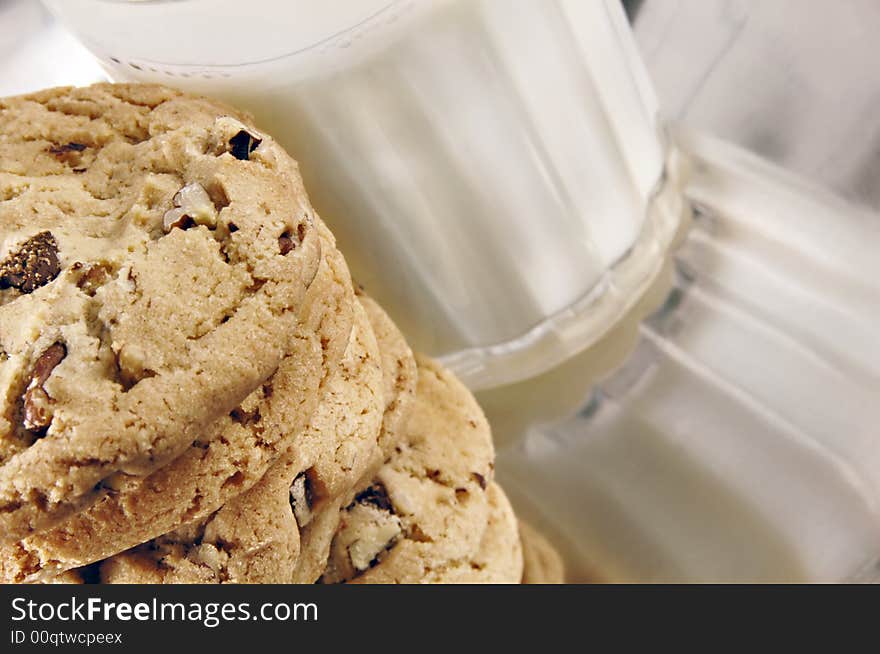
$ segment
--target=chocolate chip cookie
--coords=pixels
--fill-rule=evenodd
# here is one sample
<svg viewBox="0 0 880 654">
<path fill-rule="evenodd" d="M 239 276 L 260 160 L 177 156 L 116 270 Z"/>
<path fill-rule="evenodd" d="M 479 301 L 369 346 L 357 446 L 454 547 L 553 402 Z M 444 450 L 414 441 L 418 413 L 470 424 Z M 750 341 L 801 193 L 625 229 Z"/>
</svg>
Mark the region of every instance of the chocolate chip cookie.
<svg viewBox="0 0 880 654">
<path fill-rule="evenodd" d="M 522 584 L 562 584 L 565 580 L 563 560 L 558 552 L 550 542 L 542 534 L 529 524 L 520 519 L 519 524 L 519 531 L 523 552 L 523 565 Z"/>
<path fill-rule="evenodd" d="M 108 559 L 100 564 L 100 579 L 106 583 L 290 583 L 300 552 L 300 530 L 337 495 L 356 483 L 376 455 L 384 407 L 383 383 L 378 346 L 366 313 L 358 304 L 355 308 L 355 321 L 348 347 L 307 429 L 293 439 L 287 451 L 255 486 L 232 499 L 205 521 L 189 525 Z"/>
<path fill-rule="evenodd" d="M 403 335 L 388 315 L 372 298 L 360 291 L 359 299 L 366 312 L 378 343 L 382 370 L 384 410 L 378 444 L 368 462 L 360 471 L 361 478 L 355 483 L 348 483 L 343 491 L 332 494 L 333 498 L 321 510 L 312 512 L 308 521 L 300 525 L 300 554 L 292 574 L 292 582 L 297 583 L 313 583 L 318 579 L 326 566 L 331 542 L 342 516 L 341 509 L 351 503 L 357 490 L 370 482 L 380 466 L 388 460 L 405 436 L 406 419 L 414 401 L 417 378 L 417 369 L 414 356 Z"/>
<path fill-rule="evenodd" d="M 500 486 L 493 482 L 487 490 L 490 510 L 488 519 L 479 548 L 475 555 L 468 560 L 458 561 L 446 567 L 442 574 L 431 579 L 435 583 L 521 583 L 523 571 L 523 552 L 517 525 L 517 520 L 509 501 Z"/>
<path fill-rule="evenodd" d="M 274 373 L 295 345 L 296 326 L 321 260 L 321 239 L 294 163 L 271 138 L 255 130 L 247 117 L 221 104 L 154 85 L 99 85 L 81 89 L 56 89 L 0 101 L 0 514 L 0 540 L 9 543 L 48 528 L 113 492 L 120 481 L 150 474 L 172 462 L 197 441 L 224 431 L 206 429 L 235 410 Z"/>
<path fill-rule="evenodd" d="M 461 571 L 484 569 L 481 581 L 518 583 L 521 573 L 521 552 L 509 505 L 492 483 L 494 453 L 489 426 L 471 393 L 449 372 L 428 357 L 418 356 L 418 382 L 415 400 L 406 424 L 404 442 L 396 447 L 392 457 L 345 508 L 331 547 L 327 567 L 320 580 L 325 583 L 430 583 L 471 579 Z M 487 566 L 488 559 L 499 559 L 499 565 Z M 498 525 L 498 531 L 489 534 L 489 524 Z"/>
<path fill-rule="evenodd" d="M 307 293 L 307 312 L 297 325 L 293 352 L 283 359 L 276 373 L 227 416 L 216 422 L 173 462 L 145 477 L 117 475 L 106 484 L 100 499 L 85 510 L 40 533 L 0 547 L 0 580 L 10 582 L 49 577 L 67 569 L 100 560 L 212 514 L 226 501 L 254 485 L 306 427 L 347 346 L 353 318 L 354 292 L 345 262 L 322 223 L 316 223 L 322 234 L 324 259 Z M 337 447 L 327 437 L 326 449 Z"/>
</svg>

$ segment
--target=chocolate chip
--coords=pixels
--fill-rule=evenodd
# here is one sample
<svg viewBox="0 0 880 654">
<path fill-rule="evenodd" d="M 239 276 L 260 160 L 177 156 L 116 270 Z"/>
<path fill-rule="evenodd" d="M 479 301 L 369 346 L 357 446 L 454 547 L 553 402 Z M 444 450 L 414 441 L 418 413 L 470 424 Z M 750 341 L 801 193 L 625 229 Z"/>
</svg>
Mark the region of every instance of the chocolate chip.
<svg viewBox="0 0 880 654">
<path fill-rule="evenodd" d="M 284 232 L 279 238 L 279 246 L 281 255 L 286 255 L 295 248 L 295 243 L 288 232 Z"/>
<path fill-rule="evenodd" d="M 375 483 L 359 493 L 356 497 L 353 504 L 368 504 L 389 512 L 394 514 L 394 508 L 392 503 L 383 484 L 379 483 Z"/>
<path fill-rule="evenodd" d="M 261 414 L 259 408 L 256 408 L 252 411 L 247 411 L 240 406 L 239 406 L 230 413 L 230 417 L 236 422 L 245 427 L 248 427 L 260 422 L 261 418 Z"/>
<path fill-rule="evenodd" d="M 74 142 L 70 142 L 63 145 L 53 145 L 48 148 L 49 153 L 56 155 L 62 155 L 69 152 L 81 152 L 85 150 L 87 146 L 84 144 Z"/>
<path fill-rule="evenodd" d="M 305 498 L 307 503 L 310 508 L 314 506 L 316 499 L 316 494 L 314 486 L 312 482 L 312 475 L 305 473 Z"/>
<path fill-rule="evenodd" d="M 0 265 L 0 288 L 15 288 L 23 293 L 27 294 L 55 279 L 60 271 L 60 264 L 57 256 L 58 246 L 54 236 L 48 231 L 44 231 L 37 234 L 26 241 L 14 252 L 10 253 Z"/>
<path fill-rule="evenodd" d="M 317 495 L 314 480 L 314 471 L 311 469 L 297 475 L 290 487 L 290 504 L 297 522 L 300 527 L 307 525 L 312 519 L 312 509 L 317 499 Z"/>
<path fill-rule="evenodd" d="M 261 143 L 262 139 L 256 138 L 245 130 L 241 130 L 228 140 L 230 151 L 234 157 L 240 160 L 249 160 L 249 154 L 255 150 Z"/>
<path fill-rule="evenodd" d="M 56 367 L 66 356 L 67 352 L 66 346 L 60 342 L 56 342 L 44 351 L 36 361 L 30 380 L 23 397 L 23 422 L 25 429 L 38 433 L 44 432 L 52 421 L 52 413 L 51 408 L 52 400 L 44 390 L 43 385 Z"/>
<path fill-rule="evenodd" d="M 53 155 L 59 161 L 73 166 L 79 164 L 82 158 L 81 153 L 85 150 L 87 146 L 80 143 L 70 142 L 62 145 L 54 145 L 47 148 L 47 152 Z"/>
</svg>

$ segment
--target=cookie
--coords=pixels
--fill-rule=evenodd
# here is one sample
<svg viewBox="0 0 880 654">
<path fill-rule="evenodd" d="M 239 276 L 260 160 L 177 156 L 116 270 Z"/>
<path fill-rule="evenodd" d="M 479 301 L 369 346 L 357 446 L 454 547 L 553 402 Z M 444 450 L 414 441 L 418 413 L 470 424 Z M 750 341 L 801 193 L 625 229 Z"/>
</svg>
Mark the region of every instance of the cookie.
<svg viewBox="0 0 880 654">
<path fill-rule="evenodd" d="M 522 584 L 561 584 L 565 582 L 564 563 L 559 553 L 545 537 L 533 527 L 520 519 L 519 524 L 519 531 L 523 554 L 523 565 Z"/>
<path fill-rule="evenodd" d="M 101 581 L 108 583 L 289 583 L 300 552 L 300 528 L 311 520 L 312 515 L 357 481 L 376 456 L 384 406 L 382 373 L 377 343 L 365 311 L 358 304 L 355 308 L 356 320 L 345 355 L 332 379 L 308 428 L 296 437 L 285 454 L 253 488 L 231 500 L 205 521 L 185 527 L 104 561 L 100 567 Z"/>
<path fill-rule="evenodd" d="M 272 139 L 254 129 L 246 117 L 218 103 L 154 85 L 99 85 L 81 89 L 57 89 L 0 101 L 0 542 L 11 542 L 46 529 L 108 494 L 119 476 L 147 476 L 171 462 L 266 381 L 290 352 L 306 294 L 321 261 L 321 241 L 294 163 Z"/>
<path fill-rule="evenodd" d="M 488 519 L 478 551 L 469 559 L 457 561 L 445 567 L 439 574 L 432 571 L 424 581 L 434 583 L 508 583 L 520 583 L 523 573 L 523 551 L 518 530 L 517 520 L 509 501 L 500 486 L 493 482 L 487 490 L 490 510 Z"/>
<path fill-rule="evenodd" d="M 459 567 L 477 564 L 494 503 L 503 503 L 491 489 L 494 454 L 489 426 L 472 395 L 451 373 L 429 358 L 419 355 L 416 397 L 408 417 L 404 442 L 396 448 L 390 460 L 344 510 L 339 527 L 332 541 L 327 567 L 320 580 L 325 583 L 416 583 L 439 582 L 459 577 Z M 519 577 L 507 578 L 502 571 L 494 581 L 519 581 Z M 511 552 L 515 567 L 517 552 Z"/>
<path fill-rule="evenodd" d="M 417 377 L 417 370 L 414 356 L 404 337 L 392 320 L 372 298 L 361 292 L 357 294 L 365 310 L 378 343 L 382 372 L 384 409 L 378 444 L 371 459 L 361 472 L 361 478 L 354 484 L 350 484 L 321 510 L 313 512 L 309 521 L 301 526 L 300 537 L 301 543 L 300 554 L 291 578 L 294 583 L 313 583 L 319 578 L 326 565 L 331 541 L 337 529 L 341 516 L 340 509 L 352 502 L 356 490 L 368 484 L 381 465 L 385 463 L 405 436 L 406 419 L 414 401 Z"/>
<path fill-rule="evenodd" d="M 253 486 L 305 428 L 340 361 L 349 340 L 355 300 L 348 270 L 325 227 L 318 221 L 326 255 L 307 294 L 308 311 L 297 327 L 294 351 L 284 359 L 275 374 L 227 416 L 214 424 L 172 463 L 145 477 L 116 477 L 96 503 L 52 528 L 12 544 L 0 545 L 0 581 L 30 581 L 102 559 L 212 514 L 226 501 Z M 325 448 L 336 449 L 335 435 L 327 435 Z"/>
</svg>

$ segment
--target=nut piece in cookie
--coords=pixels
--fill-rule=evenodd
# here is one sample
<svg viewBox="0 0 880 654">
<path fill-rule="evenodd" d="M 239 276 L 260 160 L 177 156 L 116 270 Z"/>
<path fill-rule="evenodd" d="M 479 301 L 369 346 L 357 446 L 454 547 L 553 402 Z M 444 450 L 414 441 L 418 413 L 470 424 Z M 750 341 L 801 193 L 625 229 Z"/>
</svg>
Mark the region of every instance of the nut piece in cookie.
<svg viewBox="0 0 880 654">
<path fill-rule="evenodd" d="M 43 385 L 56 367 L 66 356 L 67 350 L 64 344 L 56 342 L 44 351 L 37 360 L 29 383 L 23 397 L 23 424 L 26 429 L 33 432 L 42 432 L 47 429 L 52 419 L 51 399 L 44 389 Z"/>
<path fill-rule="evenodd" d="M 38 288 L 50 282 L 56 278 L 61 269 L 58 257 L 58 246 L 55 237 L 48 231 L 43 231 L 33 236 L 20 245 L 18 249 L 9 254 L 0 264 L 0 288 L 15 288 L 25 294 L 29 294 Z"/>
<path fill-rule="evenodd" d="M 164 213 L 163 226 L 166 233 L 175 227 L 185 229 L 192 225 L 205 225 L 210 228 L 215 228 L 217 219 L 217 209 L 206 190 L 199 183 L 191 183 L 180 189 L 173 197 L 173 208 Z"/>
<path fill-rule="evenodd" d="M 76 276 L 76 286 L 90 296 L 94 296 L 98 288 L 108 281 L 109 277 L 109 271 L 106 265 L 99 263 L 85 263 L 77 261 L 71 266 L 71 270 Z"/>
</svg>

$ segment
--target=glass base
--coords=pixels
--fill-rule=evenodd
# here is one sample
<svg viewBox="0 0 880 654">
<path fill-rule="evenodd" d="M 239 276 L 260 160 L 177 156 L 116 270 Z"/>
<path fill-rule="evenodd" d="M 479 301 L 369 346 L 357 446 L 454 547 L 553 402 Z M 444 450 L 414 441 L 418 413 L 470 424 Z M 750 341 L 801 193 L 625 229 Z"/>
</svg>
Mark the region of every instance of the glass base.
<svg viewBox="0 0 880 654">
<path fill-rule="evenodd" d="M 507 439 L 498 456 L 499 477 L 522 514 L 554 535 L 566 554 L 572 580 L 715 582 L 862 581 L 874 578 L 880 545 L 880 453 L 875 428 L 880 422 L 880 355 L 875 328 L 880 321 L 880 262 L 871 251 L 879 233 L 876 218 L 812 188 L 744 152 L 702 137 L 684 136 L 679 142 L 694 158 L 694 172 L 688 195 L 701 211 L 675 258 L 675 284 L 663 307 L 638 328 L 636 350 L 583 399 L 577 412 L 540 416 Z M 553 382 L 561 390 L 579 385 L 577 370 Z M 552 387 L 534 391 L 551 396 Z"/>
</svg>

